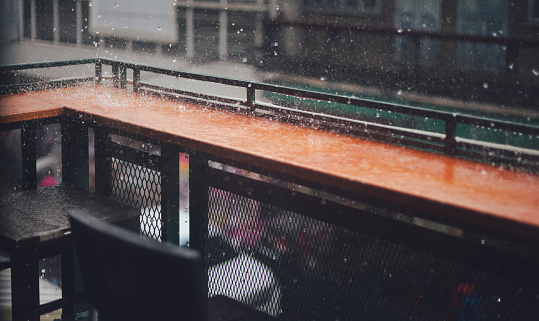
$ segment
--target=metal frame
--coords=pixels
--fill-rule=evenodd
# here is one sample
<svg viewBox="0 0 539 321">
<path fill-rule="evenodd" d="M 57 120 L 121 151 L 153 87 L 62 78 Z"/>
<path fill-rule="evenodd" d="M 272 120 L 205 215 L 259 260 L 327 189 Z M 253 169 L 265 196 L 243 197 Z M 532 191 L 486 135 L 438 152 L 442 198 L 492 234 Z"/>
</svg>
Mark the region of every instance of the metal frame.
<svg viewBox="0 0 539 321">
<path fill-rule="evenodd" d="M 162 172 L 162 240 L 178 244 L 178 215 L 167 215 L 179 211 L 179 152 L 186 152 L 189 156 L 190 220 L 190 247 L 201 251 L 205 249 L 204 238 L 207 231 L 209 188 L 215 188 L 283 208 L 311 218 L 339 226 L 469 266 L 539 289 L 535 275 L 539 267 L 538 246 L 511 236 L 498 234 L 486 227 L 468 225 L 452 221 L 447 222 L 467 230 L 523 245 L 531 251 L 529 256 L 492 246 L 485 246 L 471 239 L 461 239 L 379 215 L 368 210 L 361 210 L 328 200 L 321 204 L 319 196 L 303 194 L 290 189 L 209 167 L 209 161 L 218 162 L 321 191 L 363 202 L 374 207 L 396 209 L 407 215 L 432 218 L 428 213 L 419 212 L 411 208 L 389 204 L 360 195 L 230 160 L 98 124 L 89 124 L 68 115 L 0 126 L 0 130 L 21 128 L 23 148 L 24 189 L 36 188 L 35 167 L 35 129 L 37 125 L 60 122 L 62 126 L 62 156 L 64 181 L 88 188 L 88 149 L 87 143 L 88 127 L 95 128 L 96 174 L 96 193 L 111 196 L 112 157 Z M 75 79 L 71 83 L 91 80 L 99 84 L 107 80 L 102 76 L 103 65 L 113 66 L 112 86 L 127 90 L 130 84 L 134 92 L 143 92 L 181 99 L 235 112 L 262 117 L 414 147 L 432 150 L 449 155 L 505 164 L 537 171 L 539 166 L 539 151 L 523 150 L 481 142 L 469 141 L 456 137 L 457 124 L 463 124 L 539 136 L 539 127 L 508 122 L 363 100 L 284 87 L 195 74 L 98 58 L 91 59 L 0 67 L 0 72 L 88 64 L 95 64 L 95 77 Z M 440 134 L 321 114 L 279 106 L 256 103 L 256 90 L 368 108 L 437 119 L 445 122 L 445 132 Z M 141 71 L 245 88 L 246 97 L 239 100 L 168 89 L 139 81 Z M 111 141 L 112 133 L 161 145 L 161 157 L 118 145 Z M 63 305 L 68 313 L 67 305 L 73 301 L 68 299 L 40 308 L 33 314 L 45 313 Z M 3 93 L 28 90 L 24 84 L 0 88 Z M 61 81 L 39 83 L 29 90 L 67 84 Z M 17 265 L 18 258 L 11 258 L 14 269 L 27 269 Z M 66 290 L 76 301 L 82 297 L 70 290 Z M 132 82 L 127 80 L 127 68 L 133 71 Z M 71 256 L 67 256 L 62 265 L 69 264 Z M 443 220 L 436 216 L 438 222 Z"/>
<path fill-rule="evenodd" d="M 507 145 L 493 144 L 488 142 L 471 140 L 458 137 L 456 133 L 459 125 L 473 126 L 490 130 L 512 132 L 522 135 L 539 136 L 539 127 L 521 123 L 479 117 L 458 113 L 451 113 L 423 108 L 406 106 L 379 102 L 261 83 L 198 74 L 100 58 L 16 65 L 0 66 L 0 73 L 31 69 L 90 64 L 95 64 L 95 77 L 85 77 L 6 86 L 0 86 L 0 93 L 8 93 L 49 88 L 56 86 L 66 86 L 81 82 L 95 81 L 99 85 L 103 80 L 103 65 L 112 66 L 112 79 L 114 88 L 127 89 L 128 83 L 132 84 L 132 91 L 156 94 L 212 107 L 271 119 L 391 143 L 479 161 L 514 167 L 536 172 L 539 167 L 539 151 Z M 417 130 L 362 120 L 324 114 L 282 106 L 258 103 L 256 99 L 256 91 L 262 91 L 289 96 L 299 99 L 308 99 L 412 116 L 439 120 L 445 122 L 445 131 L 441 133 Z M 245 99 L 229 98 L 167 88 L 140 81 L 140 72 L 148 72 L 168 76 L 244 88 L 245 92 Z M 132 82 L 127 80 L 127 69 L 132 69 Z"/>
</svg>

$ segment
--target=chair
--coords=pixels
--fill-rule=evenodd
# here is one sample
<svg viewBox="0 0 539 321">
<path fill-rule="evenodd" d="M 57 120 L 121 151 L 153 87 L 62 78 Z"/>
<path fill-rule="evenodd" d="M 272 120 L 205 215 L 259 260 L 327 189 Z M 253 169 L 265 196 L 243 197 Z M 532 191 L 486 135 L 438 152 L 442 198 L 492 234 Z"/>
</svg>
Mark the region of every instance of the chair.
<svg viewBox="0 0 539 321">
<path fill-rule="evenodd" d="M 116 321 L 127 320 L 132 321 L 145 320 L 239 320 L 270 320 L 266 315 L 225 297 L 215 297 L 208 300 L 205 287 L 201 254 L 191 249 L 178 247 L 143 238 L 137 234 L 98 220 L 81 211 L 70 211 L 70 220 L 75 247 L 88 300 L 97 311 L 100 320 Z"/>
</svg>

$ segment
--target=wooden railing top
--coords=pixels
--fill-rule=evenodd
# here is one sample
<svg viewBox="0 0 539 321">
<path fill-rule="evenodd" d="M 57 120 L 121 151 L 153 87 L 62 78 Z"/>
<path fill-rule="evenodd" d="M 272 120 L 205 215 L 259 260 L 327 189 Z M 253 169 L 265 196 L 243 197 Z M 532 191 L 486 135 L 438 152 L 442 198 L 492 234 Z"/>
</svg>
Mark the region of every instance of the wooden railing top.
<svg viewBox="0 0 539 321">
<path fill-rule="evenodd" d="M 73 87 L 0 96 L 0 124 L 56 116 L 62 114 L 97 123 L 237 161 L 379 200 L 409 207 L 430 213 L 436 217 L 464 223 L 482 226 L 539 241 L 539 176 L 533 173 L 514 171 L 501 167 L 373 141 L 225 111 L 208 108 L 175 100 L 163 99 L 98 85 L 85 85 Z"/>
</svg>

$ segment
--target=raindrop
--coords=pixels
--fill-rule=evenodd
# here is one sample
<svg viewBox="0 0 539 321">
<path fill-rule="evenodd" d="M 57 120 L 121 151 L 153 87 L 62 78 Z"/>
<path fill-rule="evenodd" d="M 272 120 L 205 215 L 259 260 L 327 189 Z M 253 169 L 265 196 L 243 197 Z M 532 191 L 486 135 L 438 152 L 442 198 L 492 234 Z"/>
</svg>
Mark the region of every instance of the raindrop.
<svg viewBox="0 0 539 321">
<path fill-rule="evenodd" d="M 482 175 L 486 175 L 487 174 L 486 170 L 483 169 L 481 172 Z"/>
<path fill-rule="evenodd" d="M 483 88 L 488 89 L 489 86 L 488 83 L 484 83 L 483 86 Z"/>
<path fill-rule="evenodd" d="M 539 76 L 539 70 L 535 68 L 534 68 L 531 70 L 534 76 Z"/>
<path fill-rule="evenodd" d="M 347 262 L 347 258 L 344 258 L 343 262 L 344 260 L 345 264 Z"/>
<path fill-rule="evenodd" d="M 482 246 L 483 245 L 485 244 L 485 240 L 483 238 L 481 241 Z"/>
<path fill-rule="evenodd" d="M 242 60 L 245 64 L 247 62 L 247 58 L 243 58 Z"/>
<path fill-rule="evenodd" d="M 120 7 L 119 6 L 119 2 L 117 1 L 116 0 L 114 4 L 114 8 Z"/>
<path fill-rule="evenodd" d="M 401 28 L 397 29 L 398 34 L 399 33 L 402 33 L 404 30 Z"/>
<path fill-rule="evenodd" d="M 402 90 L 398 90 L 397 93 L 397 95 L 400 95 L 398 96 L 402 95 L 403 91 Z"/>
<path fill-rule="evenodd" d="M 325 81 L 327 79 L 324 77 L 320 77 L 321 82 L 322 81 Z"/>
<path fill-rule="evenodd" d="M 160 27 L 159 27 L 157 28 L 159 32 L 162 28 Z"/>
</svg>

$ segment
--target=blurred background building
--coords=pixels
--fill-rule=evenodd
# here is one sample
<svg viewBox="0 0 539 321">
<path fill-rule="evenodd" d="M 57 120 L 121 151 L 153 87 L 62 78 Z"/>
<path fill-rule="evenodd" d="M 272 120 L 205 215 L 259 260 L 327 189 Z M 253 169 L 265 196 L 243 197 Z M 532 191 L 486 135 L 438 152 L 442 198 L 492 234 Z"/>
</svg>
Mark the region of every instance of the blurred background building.
<svg viewBox="0 0 539 321">
<path fill-rule="evenodd" d="M 262 76 L 259 80 L 332 92 L 359 94 L 363 92 L 365 98 L 426 102 L 425 97 L 481 102 L 524 111 L 536 110 L 539 97 L 539 0 L 305 0 L 301 1 L 263 0 L 108 1 L 102 0 L 2 0 L 2 42 L 30 40 L 88 48 L 113 48 L 132 53 L 146 53 L 202 64 L 219 60 L 254 66 Z"/>
</svg>

